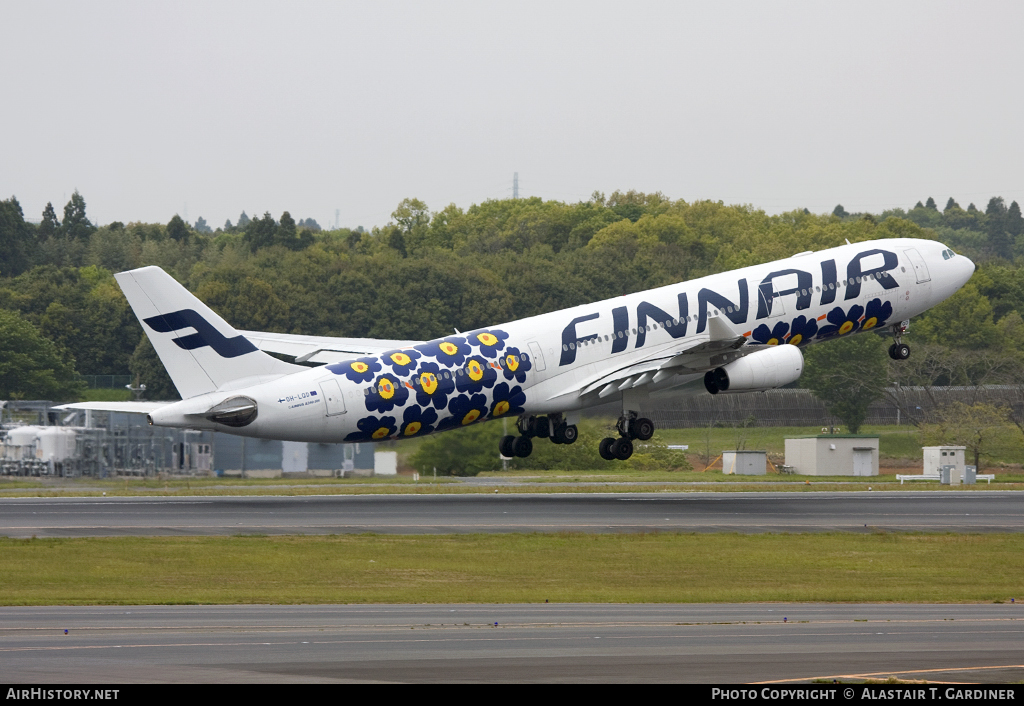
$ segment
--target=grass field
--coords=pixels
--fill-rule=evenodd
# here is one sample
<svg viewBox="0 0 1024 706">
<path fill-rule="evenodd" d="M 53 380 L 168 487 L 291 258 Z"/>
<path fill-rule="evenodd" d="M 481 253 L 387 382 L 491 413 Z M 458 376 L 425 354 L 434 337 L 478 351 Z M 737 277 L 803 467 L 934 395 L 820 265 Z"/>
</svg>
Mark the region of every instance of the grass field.
<svg viewBox="0 0 1024 706">
<path fill-rule="evenodd" d="M 32 482 L 0 480 L 0 497 L 127 497 L 150 496 L 188 497 L 195 496 L 290 496 L 313 495 L 536 493 L 776 492 L 922 491 L 943 492 L 963 490 L 973 491 L 1022 490 L 1023 476 L 998 475 L 996 483 L 967 486 L 943 486 L 935 482 L 899 484 L 893 476 L 878 476 L 867 479 L 840 477 L 816 477 L 812 480 L 799 476 L 763 476 L 753 482 L 749 476 L 734 476 L 712 471 L 706 473 L 624 472 L 619 475 L 597 472 L 525 471 L 518 473 L 500 474 L 503 479 L 516 482 L 498 485 L 468 484 L 448 478 L 416 483 L 407 477 L 387 480 L 376 478 L 359 481 L 327 479 L 257 479 L 226 482 L 222 479 L 160 480 L 93 480 Z"/>
<path fill-rule="evenodd" d="M 191 538 L 1 539 L 0 605 L 108 604 L 271 603 L 608 602 L 753 602 L 757 601 L 894 602 L 993 602 L 1024 596 L 1024 560 L 1019 535 L 851 534 L 762 535 L 660 534 L 515 535 L 267 537 L 251 536 Z"/>
</svg>

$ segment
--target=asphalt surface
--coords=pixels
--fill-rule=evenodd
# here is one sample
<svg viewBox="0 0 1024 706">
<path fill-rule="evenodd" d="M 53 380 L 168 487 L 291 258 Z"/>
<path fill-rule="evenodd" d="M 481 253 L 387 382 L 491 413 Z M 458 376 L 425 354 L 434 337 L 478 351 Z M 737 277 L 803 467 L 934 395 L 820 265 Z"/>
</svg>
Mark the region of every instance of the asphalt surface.
<svg viewBox="0 0 1024 706">
<path fill-rule="evenodd" d="M 787 604 L 693 605 L 176 606 L 0 608 L 0 675 L 3 681 L 21 683 L 286 682 L 766 682 L 895 677 L 934 681 L 1003 682 L 1024 680 L 1024 605 L 835 605 Z"/>
<path fill-rule="evenodd" d="M 618 532 L 680 531 L 691 532 L 751 532 L 866 531 L 1024 532 L 1024 495 L 1015 491 L 904 491 L 896 492 L 787 493 L 534 494 L 479 495 L 388 495 L 257 497 L 94 498 L 0 498 L 0 537 L 46 537 L 179 535 L 391 533 Z"/>
</svg>

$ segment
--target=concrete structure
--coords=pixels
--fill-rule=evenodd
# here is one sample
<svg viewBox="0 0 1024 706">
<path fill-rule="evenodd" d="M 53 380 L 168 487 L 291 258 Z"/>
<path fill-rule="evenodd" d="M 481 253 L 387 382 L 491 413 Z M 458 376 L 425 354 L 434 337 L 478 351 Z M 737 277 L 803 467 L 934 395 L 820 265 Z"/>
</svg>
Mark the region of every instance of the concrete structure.
<svg viewBox="0 0 1024 706">
<path fill-rule="evenodd" d="M 767 467 L 767 456 L 766 451 L 732 450 L 723 452 L 723 473 L 728 474 L 751 475 L 765 475 Z"/>
<path fill-rule="evenodd" d="M 879 437 L 847 434 L 824 434 L 815 436 L 785 439 L 785 451 L 786 465 L 792 467 L 795 473 L 804 475 L 823 476 L 845 475 L 850 476 L 878 476 L 878 463 Z"/>
<path fill-rule="evenodd" d="M 965 467 L 965 446 L 931 446 L 922 448 L 923 456 L 923 475 L 938 475 L 942 466 L 955 466 L 959 472 L 959 477 L 963 478 Z"/>
<path fill-rule="evenodd" d="M 391 451 L 376 451 L 374 454 L 374 475 L 380 476 L 389 475 L 397 475 L 397 452 Z"/>
</svg>

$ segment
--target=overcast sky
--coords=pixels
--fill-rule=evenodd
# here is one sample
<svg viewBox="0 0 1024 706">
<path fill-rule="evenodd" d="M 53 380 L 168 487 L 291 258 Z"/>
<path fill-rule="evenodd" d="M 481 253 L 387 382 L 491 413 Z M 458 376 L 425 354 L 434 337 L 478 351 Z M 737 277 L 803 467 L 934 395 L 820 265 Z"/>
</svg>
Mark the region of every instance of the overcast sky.
<svg viewBox="0 0 1024 706">
<path fill-rule="evenodd" d="M 907 207 L 932 195 L 942 208 L 948 196 L 983 207 L 992 194 L 1024 202 L 1024 2 L 701 2 L 697 3 L 417 2 L 29 2 L 0 0 L 4 29 L 0 47 L 4 99 L 0 113 L 0 198 L 16 195 L 33 221 L 49 200 L 60 210 L 75 188 L 84 194 L 92 220 L 166 222 L 176 213 L 218 226 L 242 212 L 314 218 L 327 227 L 339 209 L 341 226 L 383 226 L 401 198 L 420 197 L 434 210 L 512 196 L 512 173 L 519 172 L 520 194 L 576 202 L 599 190 L 660 191 L 672 198 L 748 203 L 774 213 L 801 207 L 828 213 L 839 202 L 852 211 Z"/>
</svg>

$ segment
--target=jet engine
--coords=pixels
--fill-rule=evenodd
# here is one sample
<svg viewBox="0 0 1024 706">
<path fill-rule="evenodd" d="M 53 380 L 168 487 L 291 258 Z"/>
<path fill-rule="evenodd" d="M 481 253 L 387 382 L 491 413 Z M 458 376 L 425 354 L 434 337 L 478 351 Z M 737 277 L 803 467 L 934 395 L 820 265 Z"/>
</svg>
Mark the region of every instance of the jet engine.
<svg viewBox="0 0 1024 706">
<path fill-rule="evenodd" d="M 705 386 L 709 393 L 714 394 L 759 391 L 780 387 L 796 380 L 800 377 L 803 367 L 803 354 L 797 346 L 784 344 L 753 353 L 726 365 L 707 372 L 704 379 Z"/>
</svg>

